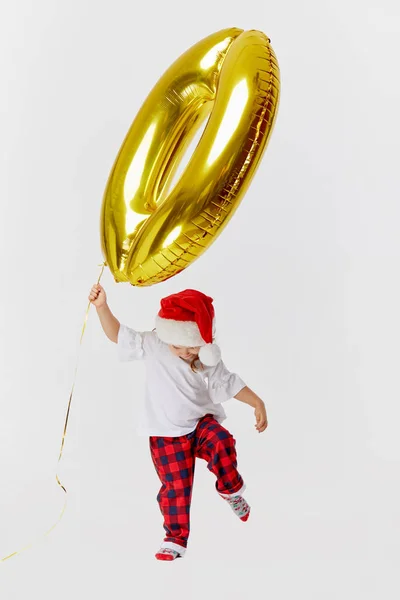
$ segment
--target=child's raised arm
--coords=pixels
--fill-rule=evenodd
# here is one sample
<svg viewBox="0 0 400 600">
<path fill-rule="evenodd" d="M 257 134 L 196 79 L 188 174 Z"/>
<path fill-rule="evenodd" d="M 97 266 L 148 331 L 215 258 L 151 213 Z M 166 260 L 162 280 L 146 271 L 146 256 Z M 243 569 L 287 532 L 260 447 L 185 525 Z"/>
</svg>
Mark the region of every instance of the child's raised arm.
<svg viewBox="0 0 400 600">
<path fill-rule="evenodd" d="M 106 335 L 112 342 L 117 343 L 118 339 L 118 335 L 120 327 L 120 323 L 112 313 L 107 303 L 107 297 L 104 288 L 99 284 L 95 284 L 91 289 L 89 296 L 90 302 L 95 306 L 103 329 Z"/>
</svg>

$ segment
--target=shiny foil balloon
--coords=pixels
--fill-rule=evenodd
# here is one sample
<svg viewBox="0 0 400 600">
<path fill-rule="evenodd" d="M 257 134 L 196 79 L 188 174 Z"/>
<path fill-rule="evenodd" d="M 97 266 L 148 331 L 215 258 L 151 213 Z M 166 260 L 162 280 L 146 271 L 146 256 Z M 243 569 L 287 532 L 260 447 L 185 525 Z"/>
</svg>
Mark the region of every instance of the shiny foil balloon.
<svg viewBox="0 0 400 600">
<path fill-rule="evenodd" d="M 181 56 L 162 76 L 145 101 L 135 119 L 118 154 L 105 190 L 101 215 L 101 241 L 104 258 L 116 281 L 129 282 L 135 286 L 148 286 L 165 280 L 184 270 L 209 247 L 226 226 L 243 197 L 263 154 L 274 124 L 278 108 L 280 84 L 278 63 L 268 38 L 261 32 L 233 28 L 218 32 L 200 41 Z M 207 123 L 199 142 L 185 169 L 171 191 L 169 186 L 184 153 L 202 123 L 207 118 Z"/>
</svg>

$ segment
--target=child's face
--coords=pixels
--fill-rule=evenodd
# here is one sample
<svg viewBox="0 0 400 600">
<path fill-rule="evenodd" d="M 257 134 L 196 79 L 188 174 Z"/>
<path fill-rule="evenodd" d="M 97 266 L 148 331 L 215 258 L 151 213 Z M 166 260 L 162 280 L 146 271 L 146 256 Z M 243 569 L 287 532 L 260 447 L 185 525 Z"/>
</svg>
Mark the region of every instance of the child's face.
<svg viewBox="0 0 400 600">
<path fill-rule="evenodd" d="M 193 359 L 198 357 L 198 352 L 199 354 L 200 347 L 187 347 L 181 346 L 169 345 L 169 347 L 172 353 L 176 356 L 183 359 L 184 360 L 193 360 Z"/>
</svg>

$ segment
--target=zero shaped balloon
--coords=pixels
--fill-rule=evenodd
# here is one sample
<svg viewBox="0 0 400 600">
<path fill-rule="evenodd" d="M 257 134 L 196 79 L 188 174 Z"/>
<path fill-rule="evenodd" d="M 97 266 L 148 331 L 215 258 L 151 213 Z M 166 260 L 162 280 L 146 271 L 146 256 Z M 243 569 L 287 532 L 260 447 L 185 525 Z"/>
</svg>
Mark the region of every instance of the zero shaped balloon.
<svg viewBox="0 0 400 600">
<path fill-rule="evenodd" d="M 106 186 L 101 213 L 101 242 L 105 261 L 117 282 L 128 282 L 135 286 L 147 286 L 164 281 L 185 269 L 209 247 L 226 226 L 244 196 L 265 149 L 275 122 L 279 101 L 280 83 L 279 66 L 269 39 L 261 32 L 232 28 L 220 31 L 200 41 L 179 57 L 167 70 L 147 97 L 130 128 L 115 161 Z M 190 160 L 173 189 L 168 189 L 182 157 L 200 126 L 208 117 L 208 121 Z"/>
</svg>

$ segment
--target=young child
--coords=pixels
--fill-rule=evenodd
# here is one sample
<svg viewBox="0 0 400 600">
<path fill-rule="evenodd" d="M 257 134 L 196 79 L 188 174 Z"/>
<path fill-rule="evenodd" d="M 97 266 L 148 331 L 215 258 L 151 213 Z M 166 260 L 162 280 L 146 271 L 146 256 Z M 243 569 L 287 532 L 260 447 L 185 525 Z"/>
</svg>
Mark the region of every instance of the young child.
<svg viewBox="0 0 400 600">
<path fill-rule="evenodd" d="M 216 490 L 242 521 L 247 521 L 251 509 L 242 494 L 245 488 L 243 480 L 237 469 L 237 461 L 234 437 L 220 424 L 226 417 L 222 403 L 233 397 L 253 407 L 256 419 L 256 430 L 263 433 L 268 424 L 264 402 L 248 388 L 239 376 L 229 371 L 222 361 L 218 346 L 214 343 L 215 327 L 213 299 L 195 290 L 187 290 L 161 299 L 161 308 L 156 318 L 156 329 L 149 332 L 138 332 L 120 323 L 112 313 L 107 303 L 106 293 L 100 284 L 92 286 L 89 299 L 96 308 L 103 329 L 108 338 L 116 343 L 120 360 L 125 361 L 145 359 L 147 378 L 144 408 L 139 432 L 149 437 L 151 456 L 162 486 L 157 497 L 163 518 L 166 536 L 155 558 L 170 561 L 184 556 L 189 534 L 189 516 L 196 456 L 206 460 L 208 468 L 216 477 Z"/>
</svg>

